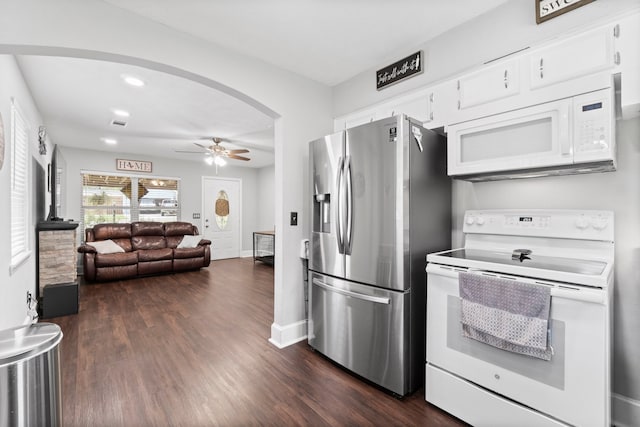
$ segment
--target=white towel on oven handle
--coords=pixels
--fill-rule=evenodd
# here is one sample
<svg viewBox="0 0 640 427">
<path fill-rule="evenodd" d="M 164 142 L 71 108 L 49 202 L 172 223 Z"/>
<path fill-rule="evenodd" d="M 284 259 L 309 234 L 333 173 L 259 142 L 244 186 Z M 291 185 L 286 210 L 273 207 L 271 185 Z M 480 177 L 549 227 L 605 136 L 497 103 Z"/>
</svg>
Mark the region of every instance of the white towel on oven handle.
<svg viewBox="0 0 640 427">
<path fill-rule="evenodd" d="M 459 282 L 461 302 L 461 312 L 462 332 L 465 336 L 505 350 L 543 359 L 550 360 L 552 353 L 549 343 L 549 320 L 551 296 L 549 287 L 542 286 L 473 273 L 461 272 L 459 276 Z"/>
</svg>

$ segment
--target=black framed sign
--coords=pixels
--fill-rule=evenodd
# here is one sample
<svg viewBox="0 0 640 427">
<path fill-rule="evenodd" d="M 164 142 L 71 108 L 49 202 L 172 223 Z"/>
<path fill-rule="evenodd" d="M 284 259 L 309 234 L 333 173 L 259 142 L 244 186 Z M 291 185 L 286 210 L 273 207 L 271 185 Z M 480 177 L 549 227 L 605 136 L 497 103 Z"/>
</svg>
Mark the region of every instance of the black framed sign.
<svg viewBox="0 0 640 427">
<path fill-rule="evenodd" d="M 536 9 L 536 23 L 539 24 L 553 18 L 594 1 L 596 0 L 534 0 Z"/>
<path fill-rule="evenodd" d="M 423 64 L 422 51 L 419 51 L 381 69 L 376 72 L 376 84 L 377 90 L 384 89 L 383 88 L 407 78 L 418 74 L 423 71 Z"/>
</svg>

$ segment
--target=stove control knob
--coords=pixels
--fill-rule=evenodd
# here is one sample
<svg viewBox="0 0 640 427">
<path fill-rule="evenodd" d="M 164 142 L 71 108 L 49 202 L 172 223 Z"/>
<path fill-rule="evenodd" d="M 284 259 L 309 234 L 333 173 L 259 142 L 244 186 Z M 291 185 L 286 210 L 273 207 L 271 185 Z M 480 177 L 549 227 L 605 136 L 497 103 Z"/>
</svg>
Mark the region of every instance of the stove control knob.
<svg viewBox="0 0 640 427">
<path fill-rule="evenodd" d="M 583 230 L 587 228 L 589 226 L 590 222 L 588 218 L 584 216 L 580 216 L 576 221 L 575 224 L 577 228 Z"/>
<path fill-rule="evenodd" d="M 472 216 L 467 216 L 465 220 L 465 221 L 467 225 L 471 225 L 474 224 L 475 220 L 476 219 Z"/>
<path fill-rule="evenodd" d="M 608 219 L 605 217 L 596 217 L 592 218 L 592 225 L 594 229 L 598 230 L 602 230 L 606 228 L 608 224 Z"/>
<path fill-rule="evenodd" d="M 478 225 L 482 225 L 486 222 L 485 221 L 484 217 L 480 216 L 478 218 L 477 216 L 476 222 Z"/>
</svg>

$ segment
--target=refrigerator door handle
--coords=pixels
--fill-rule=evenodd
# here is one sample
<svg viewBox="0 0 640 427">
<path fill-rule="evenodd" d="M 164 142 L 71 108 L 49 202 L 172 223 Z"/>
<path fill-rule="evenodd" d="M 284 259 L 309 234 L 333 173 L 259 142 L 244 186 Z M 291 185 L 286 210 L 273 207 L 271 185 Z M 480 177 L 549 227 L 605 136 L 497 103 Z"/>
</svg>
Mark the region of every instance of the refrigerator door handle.
<svg viewBox="0 0 640 427">
<path fill-rule="evenodd" d="M 344 160 L 341 156 L 338 161 L 337 176 L 336 189 L 337 187 L 337 231 L 336 235 L 339 253 L 344 255 L 344 249 L 343 232 L 344 226 L 343 226 L 342 203 L 342 195 L 343 173 Z"/>
<path fill-rule="evenodd" d="M 347 156 L 346 159 L 344 169 L 345 169 L 346 189 L 346 206 L 347 216 L 346 233 L 344 238 L 345 246 L 344 251 L 346 255 L 351 255 L 352 250 L 351 246 L 352 240 L 352 235 L 353 209 L 352 186 L 351 163 L 351 156 Z"/>
<path fill-rule="evenodd" d="M 316 278 L 312 279 L 312 283 L 323 288 L 332 292 L 338 293 L 347 296 L 352 297 L 370 302 L 381 304 L 390 305 L 390 298 L 372 296 L 351 291 L 334 287 Z"/>
</svg>

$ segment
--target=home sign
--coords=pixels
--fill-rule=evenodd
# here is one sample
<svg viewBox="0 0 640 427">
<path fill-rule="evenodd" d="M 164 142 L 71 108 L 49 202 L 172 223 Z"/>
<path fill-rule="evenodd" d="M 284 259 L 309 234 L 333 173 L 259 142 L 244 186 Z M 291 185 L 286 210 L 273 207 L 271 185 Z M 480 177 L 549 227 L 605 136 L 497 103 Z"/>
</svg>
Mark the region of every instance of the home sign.
<svg viewBox="0 0 640 427">
<path fill-rule="evenodd" d="M 148 161 L 144 161 L 123 159 L 116 159 L 116 169 L 122 171 L 148 172 L 152 172 L 152 162 Z"/>
<path fill-rule="evenodd" d="M 381 69 L 376 72 L 376 81 L 377 91 L 387 86 L 418 74 L 423 71 L 423 66 L 422 51 L 419 51 L 392 64 Z"/>
</svg>

